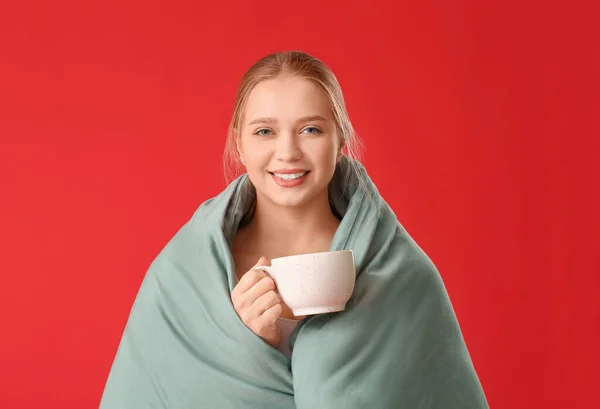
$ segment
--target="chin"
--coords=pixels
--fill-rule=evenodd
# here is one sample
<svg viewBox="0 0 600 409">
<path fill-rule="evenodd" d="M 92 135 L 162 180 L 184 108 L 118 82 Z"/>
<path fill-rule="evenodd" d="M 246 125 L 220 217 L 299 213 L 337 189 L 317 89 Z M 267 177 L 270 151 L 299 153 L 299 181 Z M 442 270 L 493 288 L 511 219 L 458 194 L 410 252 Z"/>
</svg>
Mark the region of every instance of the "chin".
<svg viewBox="0 0 600 409">
<path fill-rule="evenodd" d="M 295 192 L 292 191 L 288 192 L 274 192 L 272 191 L 268 193 L 267 198 L 274 204 L 278 206 L 287 207 L 300 207 L 305 205 L 310 202 L 314 195 L 312 195 L 308 192 L 304 191 L 304 192 L 299 191 Z"/>
</svg>

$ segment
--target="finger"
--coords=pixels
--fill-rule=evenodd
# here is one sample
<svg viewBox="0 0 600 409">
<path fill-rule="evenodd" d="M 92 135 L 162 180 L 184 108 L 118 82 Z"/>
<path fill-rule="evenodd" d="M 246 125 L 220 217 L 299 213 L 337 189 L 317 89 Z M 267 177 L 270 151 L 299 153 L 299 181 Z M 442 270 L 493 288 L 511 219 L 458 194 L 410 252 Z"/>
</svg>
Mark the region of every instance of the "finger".
<svg viewBox="0 0 600 409">
<path fill-rule="evenodd" d="M 238 283 L 232 292 L 232 295 L 244 293 L 254 286 L 259 280 L 268 275 L 264 270 L 253 268 L 260 266 L 270 266 L 270 261 L 265 257 L 260 257 L 258 261 L 255 266 L 243 275 L 240 279 Z"/>
<path fill-rule="evenodd" d="M 262 279 L 268 276 L 264 271 L 256 269 L 251 269 L 242 276 L 233 291 L 236 294 L 241 294 L 246 292 Z"/>
<path fill-rule="evenodd" d="M 264 276 L 271 277 L 269 273 L 266 270 L 257 268 L 257 267 L 264 266 L 271 266 L 271 263 L 269 259 L 263 256 L 261 256 L 251 271 L 254 270 L 260 271 L 260 272 L 264 273 Z M 263 277 L 262 273 L 261 275 L 261 279 Z"/>
<path fill-rule="evenodd" d="M 253 305 L 259 298 L 267 293 L 275 290 L 275 284 L 273 279 L 265 275 L 258 283 L 248 290 L 242 295 L 245 299 L 247 305 Z"/>
<path fill-rule="evenodd" d="M 270 308 L 277 304 L 281 302 L 280 297 L 272 289 L 259 297 L 252 305 L 253 314 L 259 316 L 261 315 Z"/>
<path fill-rule="evenodd" d="M 282 313 L 282 307 L 281 303 L 277 303 L 268 309 L 261 315 L 260 320 L 267 326 L 272 325 L 276 325 L 277 321 L 280 317 Z"/>
<path fill-rule="evenodd" d="M 271 264 L 269 259 L 263 256 L 262 257 L 261 256 L 257 262 L 254 267 L 261 266 L 270 266 Z"/>
</svg>

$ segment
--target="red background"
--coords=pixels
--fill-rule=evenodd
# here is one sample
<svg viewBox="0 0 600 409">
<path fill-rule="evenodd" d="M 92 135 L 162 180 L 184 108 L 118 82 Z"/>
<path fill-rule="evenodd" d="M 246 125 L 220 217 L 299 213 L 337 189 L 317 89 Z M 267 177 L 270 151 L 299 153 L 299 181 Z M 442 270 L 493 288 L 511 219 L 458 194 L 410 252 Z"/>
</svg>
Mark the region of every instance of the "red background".
<svg viewBox="0 0 600 409">
<path fill-rule="evenodd" d="M 353 122 L 366 143 L 365 165 L 401 221 L 436 263 L 447 285 L 489 402 L 493 408 L 600 408 L 599 352 L 599 167 L 598 32 L 592 31 L 598 17 L 591 8 L 547 2 L 420 1 L 380 3 L 309 1 L 227 2 L 177 1 L 148 2 L 128 1 L 5 1 L 0 8 L 0 322 L 0 408 L 96 408 L 134 297 L 149 263 L 202 201 L 225 187 L 220 160 L 237 85 L 247 66 L 266 53 L 284 49 L 301 49 L 315 54 L 331 66 L 342 84 Z"/>
</svg>

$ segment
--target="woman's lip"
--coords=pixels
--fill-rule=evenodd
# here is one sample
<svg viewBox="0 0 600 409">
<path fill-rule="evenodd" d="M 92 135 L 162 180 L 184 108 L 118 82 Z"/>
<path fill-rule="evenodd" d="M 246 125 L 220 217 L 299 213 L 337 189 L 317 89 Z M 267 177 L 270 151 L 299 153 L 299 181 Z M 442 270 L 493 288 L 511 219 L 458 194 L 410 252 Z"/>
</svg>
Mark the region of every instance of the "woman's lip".
<svg viewBox="0 0 600 409">
<path fill-rule="evenodd" d="M 278 170 L 271 171 L 268 173 L 279 174 L 288 174 L 301 173 L 308 172 L 308 170 L 302 169 L 282 169 Z"/>
<path fill-rule="evenodd" d="M 304 173 L 301 177 L 293 179 L 283 179 L 277 176 L 273 173 L 271 173 L 271 175 L 275 183 L 281 187 L 290 188 L 300 186 L 305 181 L 307 177 L 309 172 L 307 171 L 305 172 L 297 172 L 300 173 Z"/>
</svg>

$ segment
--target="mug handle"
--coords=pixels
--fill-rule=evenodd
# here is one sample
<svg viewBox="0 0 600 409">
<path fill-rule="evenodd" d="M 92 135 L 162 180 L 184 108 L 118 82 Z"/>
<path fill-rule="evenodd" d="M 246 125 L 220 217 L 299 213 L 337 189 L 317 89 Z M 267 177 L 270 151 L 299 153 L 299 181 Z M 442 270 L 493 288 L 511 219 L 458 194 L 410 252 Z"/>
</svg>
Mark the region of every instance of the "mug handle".
<svg viewBox="0 0 600 409">
<path fill-rule="evenodd" d="M 272 278 L 275 282 L 275 292 L 278 293 L 278 285 L 273 276 L 271 272 L 273 267 L 271 266 L 256 266 L 252 269 L 261 270 L 268 274 L 270 278 Z"/>
<path fill-rule="evenodd" d="M 252 269 L 261 270 L 268 274 L 270 278 L 272 278 L 275 282 L 275 292 L 278 292 L 277 285 L 277 283 L 271 272 L 273 267 L 271 266 L 257 266 Z"/>
<path fill-rule="evenodd" d="M 265 272 L 271 276 L 271 271 L 270 271 L 272 267 L 270 266 L 256 266 L 251 269 L 261 270 Z"/>
</svg>

